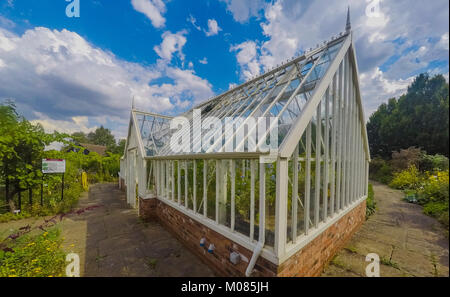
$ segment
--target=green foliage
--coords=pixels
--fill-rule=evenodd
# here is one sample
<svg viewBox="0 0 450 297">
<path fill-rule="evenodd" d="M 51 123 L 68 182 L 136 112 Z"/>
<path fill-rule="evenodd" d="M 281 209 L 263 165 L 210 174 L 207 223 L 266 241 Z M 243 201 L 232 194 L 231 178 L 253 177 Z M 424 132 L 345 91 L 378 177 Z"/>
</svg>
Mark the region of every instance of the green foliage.
<svg viewBox="0 0 450 297">
<path fill-rule="evenodd" d="M 88 142 L 92 144 L 105 146 L 109 148 L 114 147 L 116 144 L 115 139 L 110 130 L 101 126 L 101 127 L 96 129 L 95 131 L 88 134 L 87 136 Z"/>
<path fill-rule="evenodd" d="M 415 194 L 418 198 L 418 203 L 424 206 L 424 213 L 436 218 L 448 228 L 449 224 L 449 218 L 448 214 L 449 208 L 449 170 L 443 171 L 438 170 L 433 172 L 419 172 L 415 166 L 412 166 L 406 170 L 396 174 L 394 179 L 389 186 L 404 190 L 408 195 Z"/>
<path fill-rule="evenodd" d="M 437 154 L 433 156 L 434 155 L 428 155 L 425 153 L 423 153 L 419 161 L 419 166 L 420 170 L 425 171 L 430 171 L 439 170 L 444 171 L 449 169 L 449 159 L 446 157 L 442 155 Z"/>
<path fill-rule="evenodd" d="M 13 251 L 8 251 L 0 250 L 0 277 L 40 277 L 63 276 L 65 265 L 65 254 L 61 247 L 62 242 L 59 229 L 53 229 L 46 232 L 41 232 L 41 234 L 33 236 L 29 235 L 25 235 L 19 238 L 15 241 L 11 241 L 7 246 Z"/>
<path fill-rule="evenodd" d="M 418 188 L 421 184 L 422 180 L 421 179 L 420 173 L 416 166 L 412 165 L 406 170 L 394 174 L 394 177 L 389 186 L 394 188 L 403 190 L 410 189 L 414 189 Z"/>
<path fill-rule="evenodd" d="M 393 177 L 393 169 L 389 162 L 379 157 L 375 157 L 370 163 L 369 174 L 370 179 L 386 184 L 390 183 Z"/>
<path fill-rule="evenodd" d="M 376 204 L 374 194 L 373 185 L 371 184 L 369 184 L 368 189 L 368 196 L 366 200 L 366 219 L 370 216 L 374 214 L 376 209 Z"/>
<path fill-rule="evenodd" d="M 72 136 L 70 136 L 73 140 L 74 142 L 79 144 L 82 143 L 88 143 L 89 139 L 88 141 L 87 135 L 83 132 L 76 132 L 70 135 Z"/>
<path fill-rule="evenodd" d="M 68 141 L 68 135 L 58 133 L 46 134 L 40 125 L 34 125 L 17 114 L 14 104 L 8 103 L 0 105 L 0 185 L 4 185 L 0 197 L 4 198 L 6 206 L 1 202 L 2 210 L 14 210 L 20 206 L 21 214 L 15 215 L 8 213 L 0 215 L 0 221 L 9 221 L 34 216 L 42 216 L 70 211 L 77 202 L 82 191 L 81 176 L 83 171 L 88 173 L 89 183 L 112 181 L 117 178 L 120 167 L 119 163 L 120 155 L 111 153 L 103 157 L 93 152 L 86 156 L 81 149 L 77 152 L 53 151 L 44 151 L 45 146 L 54 141 L 61 142 L 73 147 L 77 147 L 77 145 Z M 41 169 L 43 158 L 60 159 L 66 159 L 66 171 L 64 175 L 65 184 L 63 201 L 61 201 L 62 183 L 62 174 L 48 174 L 43 176 Z M 43 206 L 36 202 L 41 200 L 40 190 L 43 183 Z M 106 129 L 100 129 L 96 135 L 102 135 Z M 75 137 L 82 137 L 84 133 L 77 133 Z M 19 194 L 22 198 L 19 203 Z"/>
<path fill-rule="evenodd" d="M 15 106 L 11 102 L 4 105 L 0 105 L 0 181 L 6 185 L 6 200 L 9 201 L 10 197 L 29 188 L 39 184 L 42 176 L 41 169 L 41 162 L 44 147 L 51 142 L 52 136 L 45 133 L 43 129 L 40 125 L 33 125 L 25 119 L 16 113 Z"/>
<path fill-rule="evenodd" d="M 111 153 L 120 155 L 121 157 L 124 153 L 126 142 L 126 140 L 125 139 L 121 139 L 120 141 L 119 139 L 118 145 L 110 147 L 109 150 Z"/>
<path fill-rule="evenodd" d="M 432 154 L 436 154 L 449 155 L 449 86 L 442 75 L 438 75 L 431 77 L 427 74 L 421 74 L 415 78 L 414 82 L 410 85 L 406 94 L 397 99 L 393 98 L 386 104 L 382 104 L 375 113 L 371 114 L 367 127 L 370 149 L 373 156 L 389 157 L 393 151 L 397 151 L 403 148 L 407 148 L 413 146 L 418 146 Z"/>
</svg>

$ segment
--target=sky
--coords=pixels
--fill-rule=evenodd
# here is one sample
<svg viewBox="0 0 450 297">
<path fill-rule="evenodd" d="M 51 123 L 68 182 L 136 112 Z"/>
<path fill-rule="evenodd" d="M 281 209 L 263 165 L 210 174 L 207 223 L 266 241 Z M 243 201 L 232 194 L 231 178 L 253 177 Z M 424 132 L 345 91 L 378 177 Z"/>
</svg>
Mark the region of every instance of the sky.
<svg viewBox="0 0 450 297">
<path fill-rule="evenodd" d="M 350 0 L 340 1 L 318 0 L 193 0 L 0 0 L 0 101 L 13 100 L 21 114 L 34 123 L 41 123 L 47 132 L 58 131 L 68 133 L 79 131 L 88 133 L 102 125 L 110 129 L 117 138 L 126 137 L 133 97 L 137 109 L 175 116 L 253 77 L 297 54 L 344 31 L 347 9 L 350 5 L 353 35 L 358 60 L 362 97 L 366 118 L 382 103 L 403 94 L 418 73 L 443 74 L 448 82 L 449 64 L 449 4 L 447 0 Z"/>
</svg>

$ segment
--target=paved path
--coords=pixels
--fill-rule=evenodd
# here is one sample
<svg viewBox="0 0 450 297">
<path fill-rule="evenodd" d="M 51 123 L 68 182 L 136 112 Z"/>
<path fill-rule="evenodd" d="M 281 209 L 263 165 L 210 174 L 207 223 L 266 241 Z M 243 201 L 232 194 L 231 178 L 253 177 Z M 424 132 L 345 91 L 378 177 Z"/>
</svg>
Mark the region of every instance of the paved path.
<svg viewBox="0 0 450 297">
<path fill-rule="evenodd" d="M 365 261 L 365 256 L 369 253 L 376 253 L 380 256 L 382 264 L 380 268 L 380 276 L 449 276 L 449 242 L 445 235 L 443 228 L 436 220 L 422 213 L 422 207 L 402 201 L 403 193 L 389 188 L 381 184 L 373 182 L 377 205 L 377 210 L 354 236 L 344 249 L 338 254 L 324 270 L 322 276 L 365 276 L 365 267 L 369 263 Z"/>
<path fill-rule="evenodd" d="M 125 193 L 119 190 L 116 184 L 98 184 L 91 187 L 89 194 L 85 194 L 81 197 L 77 209 L 84 209 L 90 206 L 102 205 L 92 210 L 84 212 L 78 215 L 70 215 L 58 223 L 64 239 L 63 248 L 67 253 L 72 252 L 79 254 L 81 267 L 80 272 L 82 276 L 128 276 L 145 277 L 160 276 L 177 277 L 190 276 L 194 277 L 209 276 L 214 276 L 212 271 L 161 226 L 156 223 L 144 223 L 138 218 L 136 210 L 127 207 Z M 36 226 L 42 224 L 45 218 L 32 218 L 0 224 L 0 238 L 6 237 L 25 225 Z"/>
<path fill-rule="evenodd" d="M 212 271 L 184 247 L 170 234 L 157 223 L 144 223 L 138 218 L 136 210 L 127 208 L 125 193 L 118 190 L 116 184 L 101 184 L 91 187 L 88 198 L 80 201 L 79 208 L 95 205 L 103 205 L 101 207 L 78 216 L 63 221 L 63 233 L 67 247 L 71 249 L 71 244 L 74 244 L 73 249 L 81 254 L 82 269 L 85 276 L 213 276 Z"/>
</svg>

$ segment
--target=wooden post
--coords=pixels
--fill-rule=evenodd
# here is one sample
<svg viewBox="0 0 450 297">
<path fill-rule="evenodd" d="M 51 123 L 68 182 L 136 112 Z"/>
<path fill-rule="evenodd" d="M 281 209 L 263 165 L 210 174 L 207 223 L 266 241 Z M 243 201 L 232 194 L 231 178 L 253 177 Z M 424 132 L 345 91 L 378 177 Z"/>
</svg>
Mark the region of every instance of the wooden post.
<svg viewBox="0 0 450 297">
<path fill-rule="evenodd" d="M 62 184 L 61 197 L 61 201 L 63 201 L 64 195 L 64 175 L 65 175 L 63 172 L 62 179 Z"/>
<path fill-rule="evenodd" d="M 41 198 L 40 203 L 42 207 L 43 205 L 43 189 L 44 179 L 44 175 L 42 175 L 41 189 L 41 193 L 40 194 Z"/>
</svg>

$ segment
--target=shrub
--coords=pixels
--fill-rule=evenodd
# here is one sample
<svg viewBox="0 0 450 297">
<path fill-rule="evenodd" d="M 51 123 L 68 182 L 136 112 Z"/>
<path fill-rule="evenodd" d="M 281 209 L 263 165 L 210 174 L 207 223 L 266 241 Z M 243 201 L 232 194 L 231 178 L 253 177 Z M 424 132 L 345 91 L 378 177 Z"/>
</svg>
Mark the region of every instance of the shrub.
<svg viewBox="0 0 450 297">
<path fill-rule="evenodd" d="M 389 186 L 396 189 L 403 189 L 401 190 L 410 189 L 418 189 L 422 181 L 422 179 L 418 170 L 416 166 L 415 165 L 411 165 L 407 170 L 402 171 L 398 173 L 394 173 L 394 177 L 392 181 L 390 182 Z"/>
<path fill-rule="evenodd" d="M 61 247 L 62 242 L 59 229 L 52 229 L 35 236 L 25 235 L 20 237 L 15 241 L 11 241 L 7 249 L 0 250 L 0 277 L 40 277 L 63 276 L 65 264 L 65 254 Z"/>
<path fill-rule="evenodd" d="M 370 168 L 369 173 L 370 179 L 386 184 L 387 184 L 392 180 L 393 174 L 393 169 L 389 162 L 381 158 L 377 157 L 370 162 Z"/>
<path fill-rule="evenodd" d="M 433 156 L 434 155 L 428 155 L 424 152 L 421 156 L 419 163 L 419 167 L 421 171 L 435 171 L 437 170 L 444 171 L 449 169 L 449 159 L 446 157 L 442 155 L 437 154 Z"/>
<path fill-rule="evenodd" d="M 368 196 L 366 202 L 366 219 L 370 216 L 374 214 L 376 209 L 376 202 L 375 202 L 373 186 L 372 184 L 369 184 L 368 189 Z"/>
<path fill-rule="evenodd" d="M 417 167 L 418 167 L 421 159 L 422 153 L 422 152 L 419 148 L 411 147 L 407 149 L 403 149 L 398 152 L 394 151 L 392 154 L 392 158 L 390 162 L 395 172 L 396 171 L 401 171 L 406 169 L 412 166 L 413 165 Z"/>
</svg>

